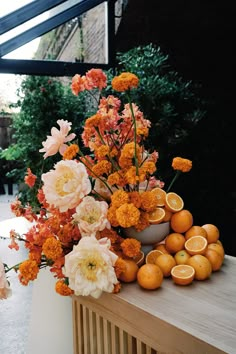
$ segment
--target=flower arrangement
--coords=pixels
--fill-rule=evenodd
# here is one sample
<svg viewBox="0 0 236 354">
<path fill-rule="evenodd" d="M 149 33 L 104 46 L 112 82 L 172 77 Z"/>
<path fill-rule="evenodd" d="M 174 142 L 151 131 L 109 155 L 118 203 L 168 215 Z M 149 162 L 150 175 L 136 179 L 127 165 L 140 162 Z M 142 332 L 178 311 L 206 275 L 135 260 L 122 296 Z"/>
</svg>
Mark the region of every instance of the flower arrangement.
<svg viewBox="0 0 236 354">
<path fill-rule="evenodd" d="M 91 151 L 88 156 L 82 152 L 75 134 L 71 132 L 71 123 L 66 120 L 57 120 L 59 128 L 53 127 L 51 133 L 43 143 L 40 152 L 44 153 L 44 159 L 59 153 L 62 159 L 50 170 L 37 177 L 28 167 L 24 182 L 32 189 L 38 180 L 41 184 L 36 195 L 40 204 L 40 210 L 35 211 L 30 204 L 24 206 L 18 198 L 10 207 L 15 216 L 23 216 L 32 223 L 32 227 L 23 236 L 12 230 L 10 235 L 11 241 L 10 248 L 19 249 L 18 241 L 23 241 L 28 251 L 28 259 L 17 265 L 10 267 L 0 261 L 0 299 L 7 298 L 11 292 L 6 275 L 12 268 L 18 272 L 20 281 L 24 286 L 36 279 L 40 269 L 48 267 L 57 279 L 55 287 L 56 292 L 65 296 L 73 294 L 98 298 L 102 292 L 117 293 L 122 288 L 119 279 L 125 267 L 125 259 L 134 259 L 140 254 L 141 246 L 140 242 L 134 238 L 126 238 L 123 232 L 125 228 L 133 227 L 139 232 L 150 226 L 150 215 L 157 207 L 157 197 L 152 191 L 155 187 L 164 188 L 164 182 L 155 177 L 158 159 L 158 151 L 146 151 L 144 144 L 152 124 L 143 114 L 135 103 L 131 102 L 130 91 L 136 89 L 140 81 L 135 74 L 125 72 L 113 78 L 112 85 L 113 90 L 125 95 L 127 102 L 122 108 L 120 99 L 112 95 L 105 97 L 100 96 L 107 83 L 107 76 L 101 69 L 92 69 L 83 76 L 75 75 L 72 79 L 71 87 L 73 94 L 78 95 L 83 91 L 100 93 L 97 113 L 85 120 L 82 136 L 83 145 Z M 175 157 L 171 166 L 177 172 L 168 189 L 169 190 L 180 173 L 189 171 L 192 166 L 191 160 Z"/>
</svg>

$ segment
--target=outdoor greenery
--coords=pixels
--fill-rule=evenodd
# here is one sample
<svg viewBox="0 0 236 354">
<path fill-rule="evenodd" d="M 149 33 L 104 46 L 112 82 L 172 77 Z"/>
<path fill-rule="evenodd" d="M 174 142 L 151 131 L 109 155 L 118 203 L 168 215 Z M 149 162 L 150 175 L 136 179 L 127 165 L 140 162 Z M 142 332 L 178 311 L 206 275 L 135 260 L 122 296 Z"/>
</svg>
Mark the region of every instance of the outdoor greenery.
<svg viewBox="0 0 236 354">
<path fill-rule="evenodd" d="M 168 56 L 163 54 L 160 48 L 151 44 L 137 47 L 126 52 L 117 54 L 117 67 L 106 72 L 109 78 L 126 70 L 137 75 L 141 81 L 137 90 L 132 90 L 132 99 L 144 113 L 144 116 L 152 122 L 152 126 L 146 148 L 154 149 L 159 152 L 161 169 L 158 169 L 159 177 L 163 179 L 168 179 L 167 166 L 169 170 L 171 159 L 178 153 L 182 153 L 181 148 L 188 139 L 190 134 L 205 114 L 204 103 L 200 96 L 200 87 L 190 82 L 186 82 L 168 65 Z M 17 105 L 21 111 L 13 116 L 14 143 L 1 153 L 0 157 L 10 161 L 15 161 L 15 168 L 7 175 L 13 178 L 15 182 L 19 183 L 23 182 L 27 167 L 30 167 L 34 174 L 41 175 L 43 168 L 48 170 L 57 158 L 43 161 L 42 156 L 39 150 L 53 126 L 56 126 L 57 119 L 66 119 L 73 123 L 73 130 L 79 138 L 82 129 L 83 121 L 95 112 L 94 106 L 89 105 L 85 94 L 74 96 L 70 89 L 70 84 L 64 86 L 58 79 L 46 77 L 30 76 L 25 78 L 18 93 L 19 99 Z M 19 196 L 23 201 L 30 200 L 32 205 L 32 198 L 36 195 L 35 191 L 31 191 L 27 188 L 21 191 Z M 105 95 L 114 93 L 109 85 L 104 91 Z M 182 156 L 189 158 L 184 151 Z M 121 101 L 124 95 L 120 94 Z M 43 162 L 48 166 L 42 166 Z"/>
<path fill-rule="evenodd" d="M 69 87 L 65 86 L 58 80 L 47 77 L 33 76 L 27 76 L 23 81 L 18 94 L 19 99 L 16 106 L 20 108 L 20 112 L 14 114 L 12 127 L 14 130 L 13 138 L 15 142 L 1 153 L 1 157 L 9 161 L 15 161 L 14 168 L 6 175 L 20 185 L 23 182 L 27 167 L 30 167 L 33 173 L 37 175 L 41 174 L 42 170 L 50 168 L 57 160 L 56 156 L 52 159 L 43 161 L 42 154 L 38 151 L 42 147 L 42 143 L 50 133 L 51 128 L 56 125 L 57 119 L 66 119 L 72 122 L 74 126 L 78 126 L 83 121 L 85 108 L 83 103 L 83 99 L 73 96 Z M 35 195 L 34 191 L 25 186 L 25 189 L 20 189 L 19 197 L 24 201 L 28 199 L 32 201 L 33 196 Z"/>
<path fill-rule="evenodd" d="M 150 44 L 149 45 L 136 47 L 124 53 L 117 53 L 117 60 L 118 64 L 115 72 L 129 71 L 137 75 L 140 79 L 140 83 L 138 89 L 132 91 L 133 101 L 137 103 L 147 119 L 152 122 L 152 127 L 150 131 L 147 147 L 151 149 L 155 149 L 159 152 L 160 166 L 162 166 L 162 172 L 160 171 L 164 179 L 168 178 L 168 172 L 171 161 L 175 154 L 181 154 L 186 157 L 186 142 L 188 143 L 192 132 L 200 121 L 206 115 L 206 103 L 201 97 L 201 86 L 190 81 L 184 81 L 182 77 L 172 69 L 168 61 L 168 55 L 164 55 L 160 48 Z M 112 77 L 112 70 L 110 72 Z"/>
</svg>

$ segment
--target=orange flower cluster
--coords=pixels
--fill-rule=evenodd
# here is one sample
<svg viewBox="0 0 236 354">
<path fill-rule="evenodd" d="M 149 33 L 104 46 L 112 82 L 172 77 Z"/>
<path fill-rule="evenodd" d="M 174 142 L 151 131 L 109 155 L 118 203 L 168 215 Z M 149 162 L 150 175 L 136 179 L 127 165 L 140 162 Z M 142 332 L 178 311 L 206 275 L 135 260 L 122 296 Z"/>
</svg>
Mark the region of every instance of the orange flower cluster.
<svg viewBox="0 0 236 354">
<path fill-rule="evenodd" d="M 112 86 L 115 91 L 122 92 L 129 90 L 133 88 L 137 88 L 139 81 L 138 77 L 137 76 L 133 74 L 128 72 L 125 72 L 120 75 L 116 77 L 113 78 L 112 82 Z"/>
<path fill-rule="evenodd" d="M 192 161 L 190 160 L 179 157 L 175 157 L 172 162 L 172 166 L 174 170 L 178 170 L 185 173 L 190 171 L 192 167 Z"/>
<path fill-rule="evenodd" d="M 110 207 L 108 211 L 108 219 L 113 227 L 122 226 L 120 227 L 127 228 L 133 226 L 135 227 L 137 231 L 141 231 L 146 228 L 149 224 L 149 218 L 148 213 L 154 210 L 157 206 L 158 202 L 154 194 L 149 191 L 143 191 L 142 193 L 136 192 L 138 191 L 127 192 L 123 190 L 117 190 L 112 194 Z"/>
<path fill-rule="evenodd" d="M 107 282 L 105 290 L 114 293 L 120 291 L 121 286 L 118 280 L 125 267 L 124 259 L 135 259 L 140 253 L 141 243 L 135 239 L 123 237 L 123 229 L 133 227 L 139 232 L 149 227 L 149 214 L 157 208 L 158 201 L 151 189 L 157 187 L 164 188 L 164 183 L 155 177 L 158 159 L 158 152 L 145 150 L 145 140 L 148 136 L 151 123 L 144 115 L 136 104 L 131 102 L 130 91 L 138 87 L 139 79 L 135 74 L 126 72 L 112 79 L 112 90 L 123 93 L 128 101 L 122 108 L 121 100 L 112 95 L 100 98 L 97 112 L 87 119 L 81 136 L 84 146 L 90 150 L 90 154 L 84 156 L 77 143 L 74 133 L 70 133 L 71 123 L 64 120 L 57 120 L 60 130 L 54 127 L 51 134 L 43 144 L 44 158 L 60 153 L 63 159 L 56 164 L 55 169 L 43 174 L 40 179 L 44 182 L 36 194 L 41 208 L 35 212 L 29 204 L 24 207 L 18 199 L 11 205 L 11 210 L 18 216 L 23 216 L 34 223 L 27 233 L 22 238 L 12 230 L 10 248 L 18 249 L 17 240 L 24 241 L 28 252 L 28 259 L 21 263 L 18 268 L 20 282 L 25 285 L 37 278 L 38 273 L 41 268 L 49 267 L 56 280 L 55 291 L 63 296 L 83 294 L 85 286 L 87 293 L 97 296 L 101 289 L 93 289 L 95 281 L 99 283 L 99 274 L 107 268 Z M 72 78 L 71 91 L 76 95 L 85 90 L 99 90 L 99 94 L 107 84 L 107 77 L 101 69 L 91 69 L 84 76 L 76 75 Z M 173 160 L 172 166 L 177 172 L 169 188 L 181 172 L 188 172 L 192 167 L 192 161 L 176 156 Z M 78 276 L 82 285 L 74 281 L 73 271 L 79 267 L 79 262 L 74 256 L 75 252 L 87 255 L 92 242 L 94 253 L 80 263 L 87 269 Z M 25 182 L 30 188 L 34 187 L 37 178 L 28 167 Z M 104 259 L 111 259 L 108 266 L 104 268 L 102 254 L 104 250 Z M 102 267 L 101 271 L 93 272 L 96 267 Z M 80 278 L 84 277 L 84 284 Z M 93 282 L 90 290 L 91 278 Z"/>
</svg>

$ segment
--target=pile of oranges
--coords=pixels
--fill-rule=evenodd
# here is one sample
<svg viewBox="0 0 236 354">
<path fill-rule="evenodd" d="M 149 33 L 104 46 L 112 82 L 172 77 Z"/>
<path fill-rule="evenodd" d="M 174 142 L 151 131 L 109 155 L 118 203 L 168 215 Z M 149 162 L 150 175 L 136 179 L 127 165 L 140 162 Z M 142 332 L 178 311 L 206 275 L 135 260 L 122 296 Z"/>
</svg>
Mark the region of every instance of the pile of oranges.
<svg viewBox="0 0 236 354">
<path fill-rule="evenodd" d="M 195 280 L 205 280 L 209 278 L 213 272 L 220 270 L 223 263 L 225 254 L 223 245 L 220 239 L 220 232 L 217 226 L 213 224 L 195 225 L 192 213 L 184 207 L 183 199 L 175 193 L 167 193 L 158 187 L 153 190 L 159 201 L 156 213 L 155 211 L 150 214 L 150 224 L 156 224 L 168 221 L 170 222 L 170 232 L 163 242 L 155 245 L 151 251 L 145 256 L 142 251 L 140 256 L 134 260 L 127 260 L 127 267 L 120 280 L 126 282 L 137 281 L 142 288 L 153 290 L 160 287 L 164 278 L 171 278 L 175 284 L 182 285 L 189 285 Z"/>
</svg>

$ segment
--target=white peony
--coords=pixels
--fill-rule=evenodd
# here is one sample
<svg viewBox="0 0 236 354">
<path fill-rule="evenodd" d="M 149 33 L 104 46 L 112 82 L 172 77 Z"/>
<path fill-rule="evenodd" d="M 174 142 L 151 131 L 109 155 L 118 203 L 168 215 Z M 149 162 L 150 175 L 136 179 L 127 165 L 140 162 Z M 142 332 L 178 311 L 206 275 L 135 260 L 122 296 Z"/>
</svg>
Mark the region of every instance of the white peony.
<svg viewBox="0 0 236 354">
<path fill-rule="evenodd" d="M 97 299 L 101 295 L 103 291 L 110 293 L 113 291 L 114 286 L 118 281 L 113 267 L 118 257 L 114 253 L 109 250 L 111 241 L 106 238 L 98 240 L 93 236 L 91 237 L 84 237 L 80 240 L 79 244 L 75 246 L 71 252 L 65 256 L 65 263 L 63 271 L 64 275 L 69 278 L 69 287 L 74 290 L 75 295 L 80 296 L 78 295 L 86 296 L 90 295 Z"/>
<path fill-rule="evenodd" d="M 93 197 L 87 196 L 83 200 L 76 208 L 76 212 L 73 216 L 74 219 L 78 224 L 79 229 L 82 236 L 95 236 L 97 231 L 101 231 L 105 228 L 110 228 L 110 224 L 107 219 L 107 215 L 108 205 L 105 201 L 96 201 Z"/>
<path fill-rule="evenodd" d="M 86 168 L 82 163 L 71 160 L 63 160 L 54 165 L 54 169 L 46 173 L 42 174 L 42 181 L 44 182 L 43 189 L 44 194 L 46 199 L 49 204 L 59 208 L 60 212 L 64 212 L 77 206 L 80 202 L 83 197 L 91 192 L 91 185 Z"/>
</svg>

